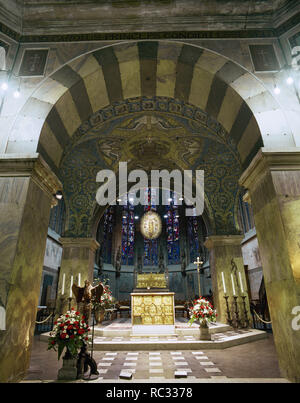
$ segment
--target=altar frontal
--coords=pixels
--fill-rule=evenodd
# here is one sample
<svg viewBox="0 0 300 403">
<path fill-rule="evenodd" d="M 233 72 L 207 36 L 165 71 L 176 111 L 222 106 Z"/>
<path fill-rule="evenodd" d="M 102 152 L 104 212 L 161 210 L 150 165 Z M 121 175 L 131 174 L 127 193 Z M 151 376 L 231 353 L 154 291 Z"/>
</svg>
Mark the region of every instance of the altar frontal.
<svg viewBox="0 0 300 403">
<path fill-rule="evenodd" d="M 168 292 L 166 279 L 164 274 L 158 274 L 147 273 L 143 274 L 138 274 L 135 292 L 131 293 L 131 300 L 132 330 L 132 334 L 146 335 L 153 334 L 165 334 L 169 335 L 175 333 L 175 320 L 174 297 L 174 292 Z"/>
</svg>

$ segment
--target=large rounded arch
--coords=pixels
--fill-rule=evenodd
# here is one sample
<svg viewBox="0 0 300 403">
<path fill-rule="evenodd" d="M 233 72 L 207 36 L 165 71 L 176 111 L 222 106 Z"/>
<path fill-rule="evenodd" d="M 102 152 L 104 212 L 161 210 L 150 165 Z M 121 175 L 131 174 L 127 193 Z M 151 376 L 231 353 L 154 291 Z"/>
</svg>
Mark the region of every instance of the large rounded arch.
<svg viewBox="0 0 300 403">
<path fill-rule="evenodd" d="M 156 96 L 169 97 L 198 107 L 220 122 L 237 144 L 243 164 L 246 166 L 263 141 L 269 141 L 272 136 L 276 137 L 285 134 L 285 141 L 289 141 L 290 129 L 278 102 L 255 76 L 242 67 L 227 58 L 209 50 L 181 42 L 169 41 L 138 41 L 111 45 L 78 57 L 57 70 L 41 83 L 20 111 L 11 134 L 13 139 L 21 126 L 26 132 L 26 139 L 58 167 L 64 148 L 78 127 L 98 111 L 130 98 L 148 96 Z"/>
<path fill-rule="evenodd" d="M 170 116 L 190 122 L 190 128 L 198 124 L 198 136 L 205 136 L 207 131 L 214 136 L 216 141 L 206 144 L 206 151 L 216 148 L 215 154 L 209 156 L 210 168 L 221 155 L 224 161 L 225 148 L 231 156 L 226 158 L 227 167 L 224 175 L 224 166 L 219 166 L 218 173 L 211 175 L 211 191 L 215 196 L 208 201 L 212 206 L 210 215 L 214 217 L 215 233 L 235 233 L 235 219 L 239 188 L 238 179 L 260 147 L 264 146 L 264 140 L 267 135 L 276 136 L 279 129 L 289 133 L 289 128 L 277 102 L 257 78 L 242 67 L 227 58 L 209 50 L 181 42 L 169 41 L 140 41 L 111 45 L 80 56 L 65 65 L 43 81 L 28 100 L 16 120 L 15 127 L 28 127 L 27 136 L 55 173 L 64 181 L 67 169 L 66 160 L 78 162 L 81 156 L 76 158 L 74 153 L 77 147 L 77 156 L 82 153 L 83 148 L 93 136 L 93 131 L 97 130 L 101 136 L 109 132 L 128 116 L 135 120 L 140 115 Z M 77 230 L 69 230 L 67 234 L 85 236 L 91 233 L 91 223 L 88 217 L 92 215 L 94 201 L 86 200 L 87 188 L 82 186 L 76 190 L 75 216 L 70 213 L 70 207 L 67 215 L 74 222 L 69 225 Z M 208 165 L 203 166 L 195 161 L 193 165 L 184 164 L 182 157 L 181 169 L 196 169 L 205 168 L 208 172 Z M 266 134 L 265 121 L 276 115 L 276 127 L 271 125 Z M 258 96 L 269 100 L 267 109 L 263 102 L 257 102 Z M 77 214 L 83 206 L 87 210 L 85 214 Z M 108 166 L 105 157 L 99 167 Z M 155 143 L 163 148 L 161 139 Z M 89 189 L 95 191 L 92 184 L 87 184 Z M 67 207 L 70 199 L 67 194 L 66 201 Z M 65 193 L 69 193 L 65 182 Z M 120 152 L 119 159 L 125 156 Z M 218 176 L 217 185 L 214 176 Z"/>
</svg>

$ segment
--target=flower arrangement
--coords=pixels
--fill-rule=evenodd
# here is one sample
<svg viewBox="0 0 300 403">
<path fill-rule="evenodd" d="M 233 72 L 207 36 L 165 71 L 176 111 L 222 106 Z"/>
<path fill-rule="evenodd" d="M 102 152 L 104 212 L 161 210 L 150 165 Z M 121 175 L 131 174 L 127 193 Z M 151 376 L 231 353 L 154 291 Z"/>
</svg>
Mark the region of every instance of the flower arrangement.
<svg viewBox="0 0 300 403">
<path fill-rule="evenodd" d="M 212 305 L 209 301 L 204 298 L 200 297 L 200 298 L 194 301 L 194 306 L 189 309 L 190 315 L 190 321 L 189 319 L 190 326 L 195 320 L 199 320 L 200 324 L 206 325 L 210 322 L 215 322 L 216 320 L 217 315 L 216 310 L 214 310 Z"/>
<path fill-rule="evenodd" d="M 73 308 L 62 315 L 54 322 L 54 326 L 51 332 L 48 341 L 48 350 L 53 349 L 58 352 L 58 361 L 64 349 L 65 347 L 70 356 L 76 357 L 80 348 L 89 341 L 88 333 L 90 329 L 85 321 L 85 317 L 80 315 L 80 313 Z"/>
<path fill-rule="evenodd" d="M 93 300 L 93 305 L 95 309 L 101 308 L 103 309 L 107 309 L 112 307 L 114 302 L 114 298 L 112 297 L 112 293 L 108 284 L 106 284 L 106 280 L 102 281 L 97 281 L 98 285 L 100 283 L 103 287 L 103 293 L 99 300 Z"/>
</svg>

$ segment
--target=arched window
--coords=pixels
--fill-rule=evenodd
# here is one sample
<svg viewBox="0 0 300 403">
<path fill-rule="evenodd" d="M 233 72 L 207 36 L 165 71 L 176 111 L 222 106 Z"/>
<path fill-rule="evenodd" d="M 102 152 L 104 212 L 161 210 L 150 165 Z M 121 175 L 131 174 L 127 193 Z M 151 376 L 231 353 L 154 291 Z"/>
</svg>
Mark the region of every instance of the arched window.
<svg viewBox="0 0 300 403">
<path fill-rule="evenodd" d="M 52 208 L 50 213 L 49 228 L 56 232 L 57 234 L 62 235 L 64 229 L 65 217 L 65 204 L 63 199 L 59 200 L 57 205 L 53 207 Z"/>
<path fill-rule="evenodd" d="M 112 240 L 113 230 L 114 224 L 115 210 L 113 206 L 109 206 L 105 212 L 103 222 L 103 227 L 99 226 L 100 231 L 102 234 L 102 242 L 100 242 L 102 246 L 102 257 L 104 262 L 107 263 L 111 263 L 112 257 Z"/>
<path fill-rule="evenodd" d="M 180 253 L 179 230 L 179 215 L 178 206 L 177 195 L 171 192 L 170 205 L 166 206 L 166 220 L 167 242 L 168 264 L 180 264 Z"/>
<path fill-rule="evenodd" d="M 129 203 L 123 207 L 122 216 L 122 264 L 127 265 L 134 265 L 134 247 L 135 235 L 134 212 L 134 207 Z"/>
<path fill-rule="evenodd" d="M 158 239 L 154 239 L 152 240 L 144 238 L 144 266 L 157 266 L 158 264 Z M 156 198 L 156 192 L 160 191 L 159 190 L 154 188 L 146 188 L 145 190 L 146 196 L 148 200 L 148 204 L 144 209 L 145 213 L 147 211 L 153 210 L 155 211 L 157 207 L 153 202 Z"/>
<path fill-rule="evenodd" d="M 252 209 L 250 205 L 246 202 L 243 201 L 243 195 L 240 195 L 239 200 L 239 209 L 238 218 L 239 224 L 244 233 L 246 233 L 250 230 L 255 227 Z"/>
<path fill-rule="evenodd" d="M 199 230 L 197 216 L 193 216 L 191 217 L 187 217 L 187 226 L 188 238 L 189 246 L 190 262 L 194 262 L 199 255 L 199 239 L 198 228 Z"/>
</svg>

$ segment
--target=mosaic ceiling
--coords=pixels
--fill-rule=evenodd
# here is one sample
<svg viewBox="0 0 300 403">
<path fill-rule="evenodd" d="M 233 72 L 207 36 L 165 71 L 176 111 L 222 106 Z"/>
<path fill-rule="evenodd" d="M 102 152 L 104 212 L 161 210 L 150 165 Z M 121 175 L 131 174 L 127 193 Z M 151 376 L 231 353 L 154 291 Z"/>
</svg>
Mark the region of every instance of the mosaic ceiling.
<svg viewBox="0 0 300 403">
<path fill-rule="evenodd" d="M 60 176 L 63 182 L 68 214 L 67 224 L 65 236 L 83 237 L 91 235 L 96 204 L 95 199 L 96 192 L 99 186 L 96 182 L 96 175 L 99 170 L 107 168 L 117 171 L 119 161 L 127 161 L 129 170 L 138 168 L 148 171 L 152 169 L 181 169 L 204 169 L 206 208 L 211 220 L 212 231 L 219 234 L 232 234 L 237 232 L 234 222 L 236 201 L 239 193 L 238 180 L 242 171 L 242 166 L 236 146 L 224 128 L 204 112 L 190 105 L 186 105 L 164 97 L 144 97 L 140 99 L 125 100 L 113 106 L 124 112 L 116 116 L 113 112 L 105 117 L 102 113 L 94 114 L 90 120 L 79 127 L 65 151 L 60 168 Z"/>
</svg>

